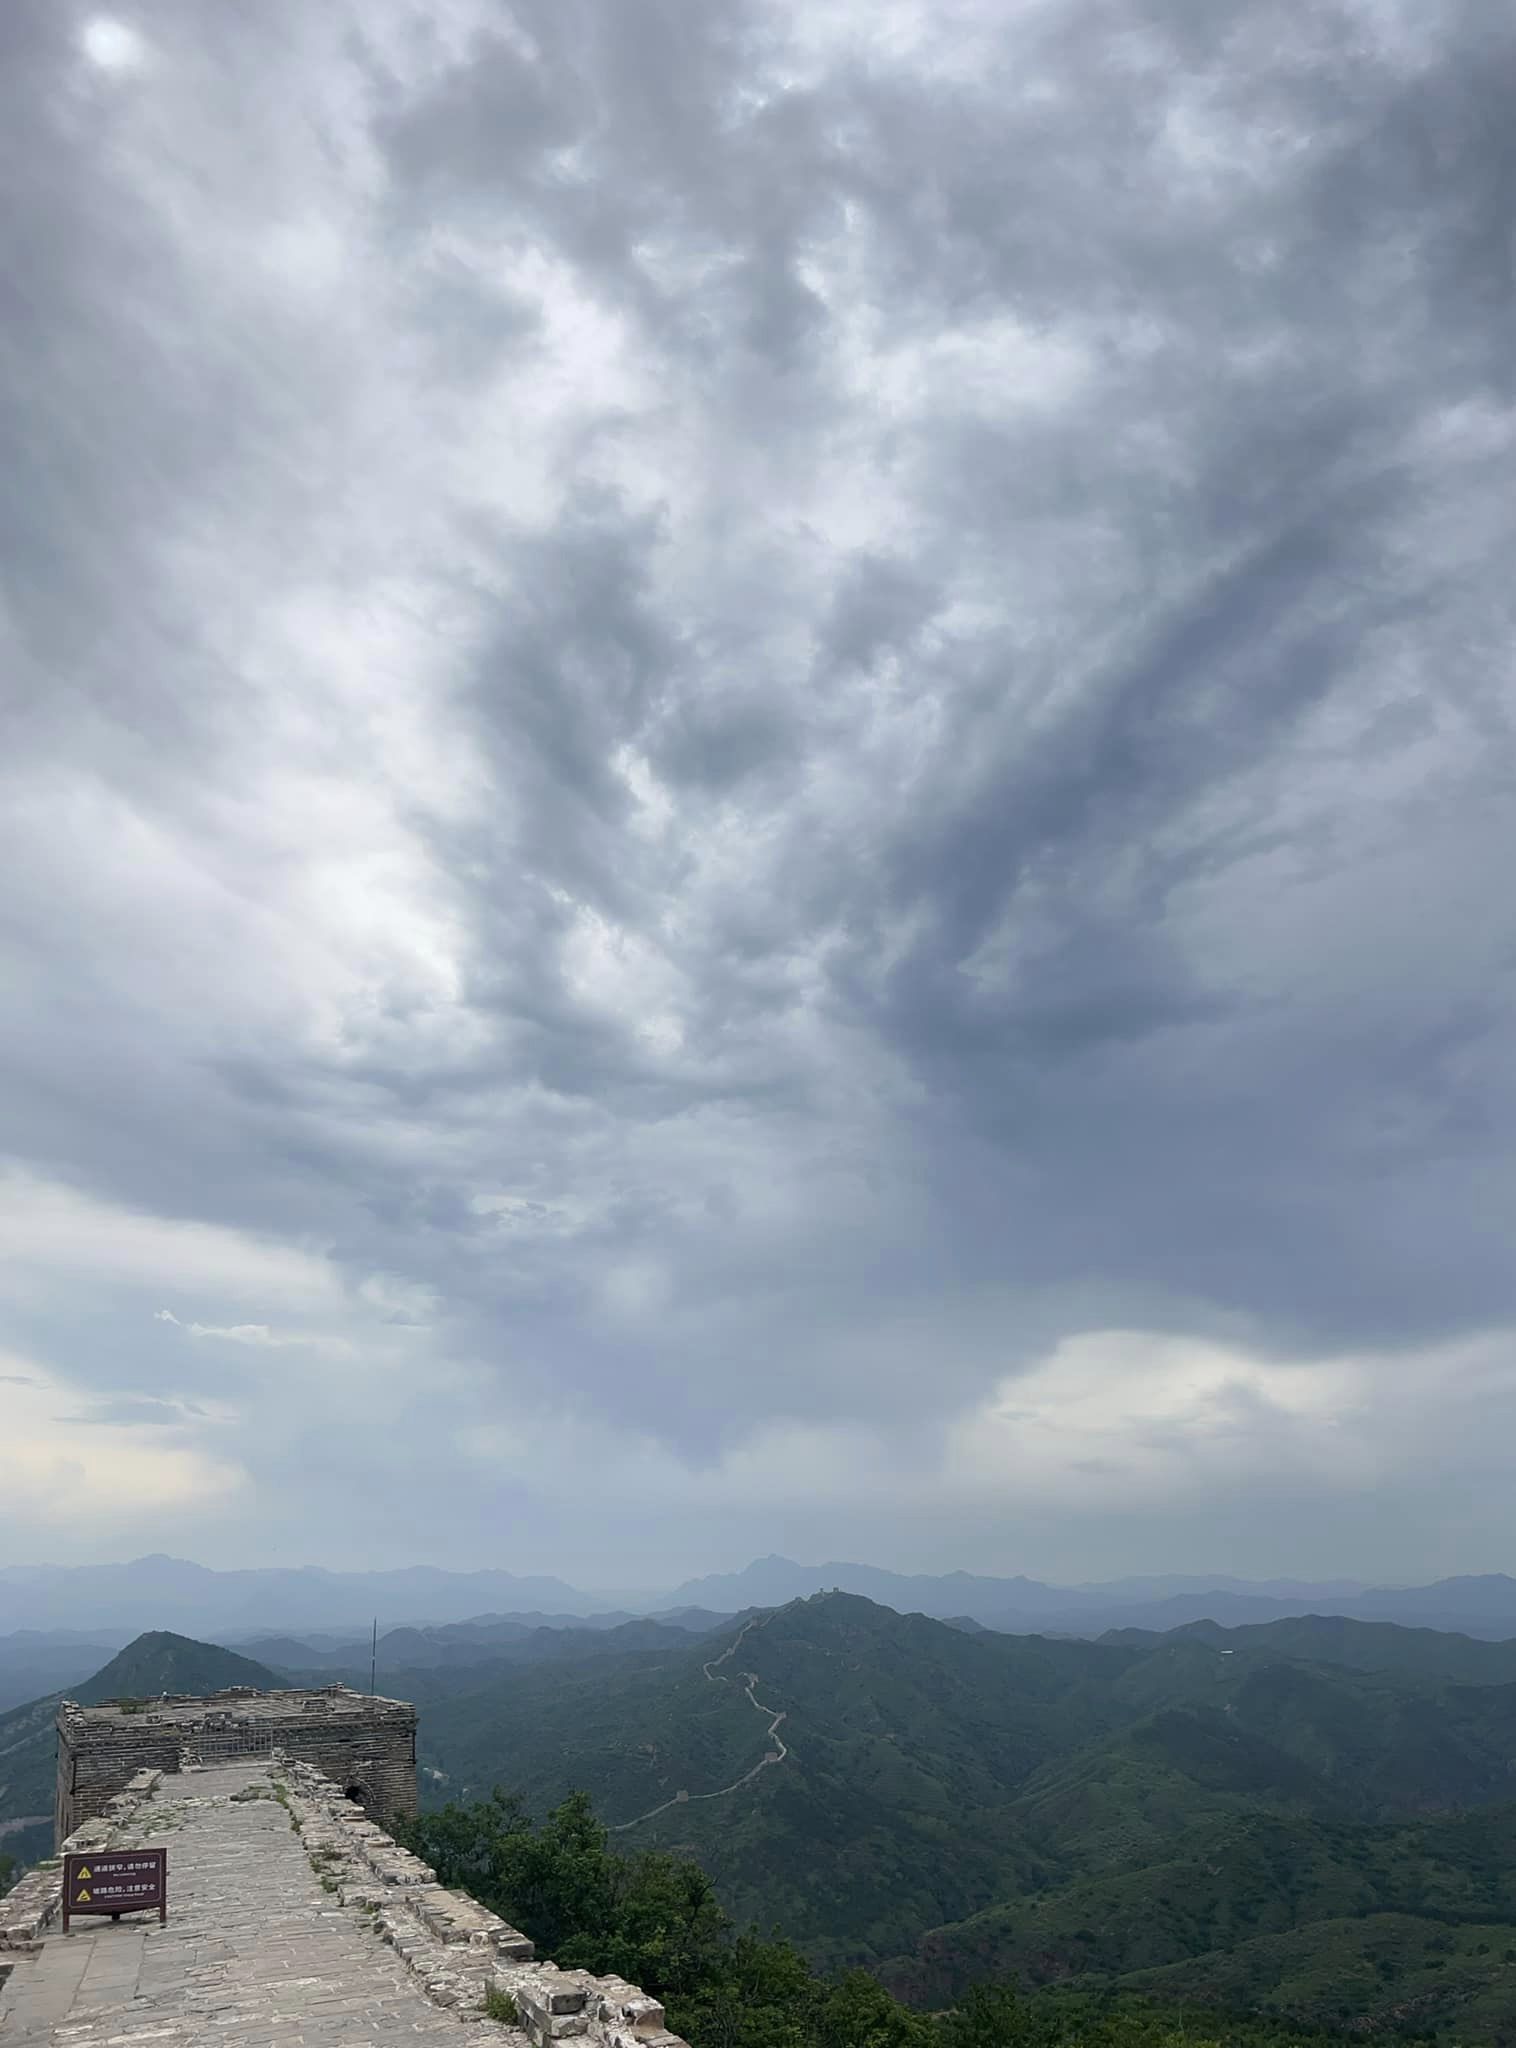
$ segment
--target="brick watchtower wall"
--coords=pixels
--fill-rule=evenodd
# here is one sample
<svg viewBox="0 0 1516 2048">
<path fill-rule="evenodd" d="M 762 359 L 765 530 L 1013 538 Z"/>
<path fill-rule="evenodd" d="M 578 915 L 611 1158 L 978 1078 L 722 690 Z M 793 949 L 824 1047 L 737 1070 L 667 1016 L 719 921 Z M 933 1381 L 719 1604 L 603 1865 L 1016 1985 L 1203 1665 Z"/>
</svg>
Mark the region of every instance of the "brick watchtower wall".
<svg viewBox="0 0 1516 2048">
<path fill-rule="evenodd" d="M 309 1763 L 333 1781 L 377 1823 L 416 1814 L 416 1708 L 407 1703 L 362 1695 L 335 1685 L 319 1691 L 260 1692 L 241 1687 L 202 1698 L 168 1696 L 157 1700 L 85 1706 L 66 1700 L 59 1707 L 55 1831 L 59 1843 L 94 1816 L 143 1768 L 176 1772 L 187 1764 L 216 1764 L 278 1750 Z"/>
</svg>

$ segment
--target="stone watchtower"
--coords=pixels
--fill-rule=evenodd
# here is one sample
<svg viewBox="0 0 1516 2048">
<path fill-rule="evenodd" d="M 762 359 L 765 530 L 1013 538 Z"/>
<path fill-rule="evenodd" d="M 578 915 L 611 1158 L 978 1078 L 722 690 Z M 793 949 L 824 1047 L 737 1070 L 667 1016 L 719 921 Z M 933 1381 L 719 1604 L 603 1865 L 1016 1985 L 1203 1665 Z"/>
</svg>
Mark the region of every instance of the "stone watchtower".
<svg viewBox="0 0 1516 2048">
<path fill-rule="evenodd" d="M 204 1697 L 173 1696 L 82 1706 L 66 1699 L 59 1706 L 55 1830 L 58 1843 L 100 1812 L 139 1770 L 156 1769 L 172 1773 L 197 1764 L 224 1763 L 277 1750 L 315 1766 L 378 1824 L 417 1813 L 416 1708 L 407 1703 L 369 1696 L 335 1685 L 316 1691 L 274 1691 L 234 1688 Z"/>
</svg>

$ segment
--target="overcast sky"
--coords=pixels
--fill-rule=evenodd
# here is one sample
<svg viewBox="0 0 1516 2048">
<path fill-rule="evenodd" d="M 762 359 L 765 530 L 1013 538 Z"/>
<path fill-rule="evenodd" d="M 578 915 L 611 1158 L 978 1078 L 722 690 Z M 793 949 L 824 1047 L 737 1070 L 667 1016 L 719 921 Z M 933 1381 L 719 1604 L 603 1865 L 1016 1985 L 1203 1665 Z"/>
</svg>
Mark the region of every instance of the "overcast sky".
<svg viewBox="0 0 1516 2048">
<path fill-rule="evenodd" d="M 210 1563 L 487 1564 L 649 1585 L 768 1552 L 1077 1577 L 1167 1569 L 1429 1577 L 1516 1565 L 1513 619 L 1516 414 L 1516 20 L 1489 0 L 153 0 L 104 12 L 67 0 L 7 0 L 0 12 L 0 694 L 0 1562 L 186 1554 Z"/>
</svg>

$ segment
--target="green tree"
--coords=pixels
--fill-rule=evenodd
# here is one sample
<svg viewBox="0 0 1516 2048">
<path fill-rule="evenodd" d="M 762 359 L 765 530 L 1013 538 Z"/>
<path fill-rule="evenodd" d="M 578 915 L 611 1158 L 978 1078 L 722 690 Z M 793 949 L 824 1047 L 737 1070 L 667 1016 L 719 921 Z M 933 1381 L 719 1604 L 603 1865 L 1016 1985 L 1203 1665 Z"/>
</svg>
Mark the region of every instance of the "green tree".
<svg viewBox="0 0 1516 2048">
<path fill-rule="evenodd" d="M 955 2010 L 946 2016 L 941 2027 L 942 2048 L 1021 2048 L 1058 2039 L 1046 2021 L 1036 2022 L 1022 2004 L 1014 1986 L 1006 1984 L 974 1985 Z"/>
<path fill-rule="evenodd" d="M 497 1791 L 489 1800 L 424 1816 L 406 1830 L 407 1842 L 436 1867 L 443 1882 L 464 1888 L 516 1924 L 561 1965 L 621 1974 L 662 1998 L 689 1996 L 711 1984 L 730 1945 L 730 1926 L 706 1874 L 692 1863 L 662 1854 L 615 1855 L 583 1792 L 570 1795 L 538 1829 L 515 1800 Z"/>
<path fill-rule="evenodd" d="M 938 2033 L 932 2023 L 902 2006 L 865 1972 L 852 1972 L 824 1994 L 819 2003 L 815 2037 L 820 2048 L 933 2048 Z"/>
<path fill-rule="evenodd" d="M 790 1943 L 743 1934 L 730 1941 L 696 1990 L 669 2005 L 670 2025 L 698 2048 L 815 2048 L 814 2014 L 823 1990 L 809 1967 Z"/>
<path fill-rule="evenodd" d="M 632 1859 L 613 1859 L 611 1873 L 612 1910 L 604 1937 L 580 1936 L 569 1947 L 583 1945 L 597 1954 L 597 1966 L 658 1990 L 664 1999 L 688 1996 L 709 1980 L 720 1960 L 731 1929 L 709 1878 L 696 1864 L 666 1855 L 645 1855 Z"/>
</svg>

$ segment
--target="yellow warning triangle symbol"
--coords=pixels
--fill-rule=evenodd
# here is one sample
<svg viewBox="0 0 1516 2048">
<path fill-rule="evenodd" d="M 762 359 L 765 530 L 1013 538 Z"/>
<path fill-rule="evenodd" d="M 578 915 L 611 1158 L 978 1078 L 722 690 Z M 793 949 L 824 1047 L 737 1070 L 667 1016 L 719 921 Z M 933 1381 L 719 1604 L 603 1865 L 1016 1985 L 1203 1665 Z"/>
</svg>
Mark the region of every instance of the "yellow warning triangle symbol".
<svg viewBox="0 0 1516 2048">
<path fill-rule="evenodd" d="M 90 1895 L 88 1891 L 80 1890 L 76 1899 L 76 1903 L 90 1903 Z"/>
<path fill-rule="evenodd" d="M 83 1882 L 87 1882 L 91 1880 L 92 1874 L 87 1868 L 81 1868 L 76 1874 L 78 1881 Z"/>
</svg>

